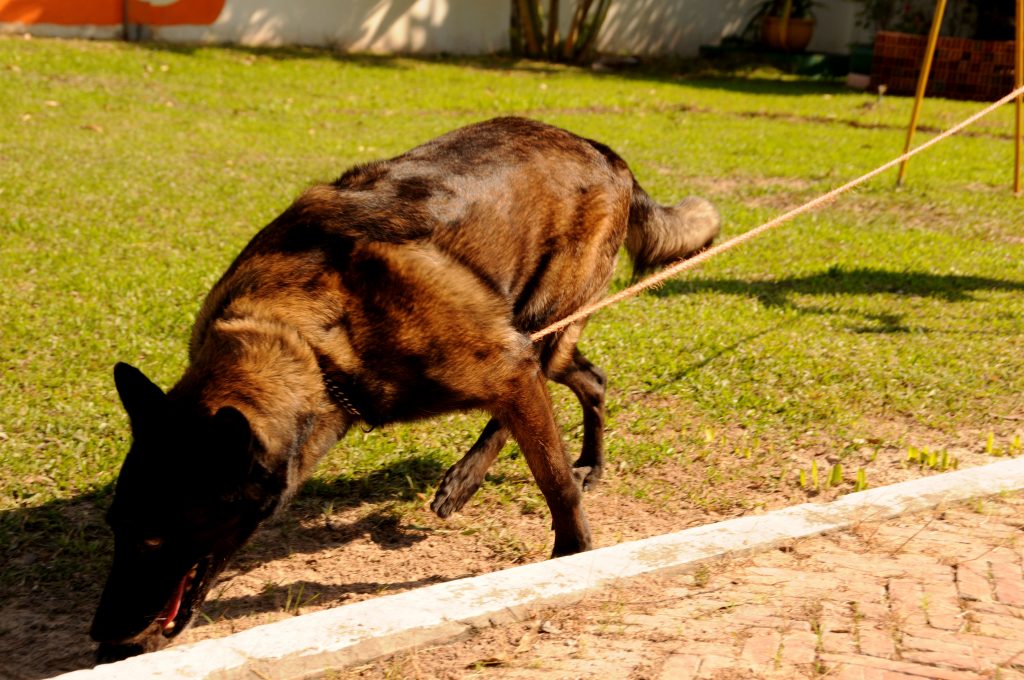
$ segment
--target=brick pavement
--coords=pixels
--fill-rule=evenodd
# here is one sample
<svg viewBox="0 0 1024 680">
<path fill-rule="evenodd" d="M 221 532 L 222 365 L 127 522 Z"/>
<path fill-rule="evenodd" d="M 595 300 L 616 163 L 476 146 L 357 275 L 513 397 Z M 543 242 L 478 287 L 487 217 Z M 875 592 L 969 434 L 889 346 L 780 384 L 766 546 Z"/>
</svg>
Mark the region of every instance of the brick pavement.
<svg viewBox="0 0 1024 680">
<path fill-rule="evenodd" d="M 623 582 L 618 588 L 589 595 L 577 604 L 540 612 L 528 621 L 478 631 L 467 639 L 338 673 L 334 677 L 652 678 L 664 680 L 758 678 L 826 678 L 838 680 L 1024 680 L 1024 494 L 1019 492 L 878 523 L 862 523 L 850 531 L 800 541 L 749 557 L 704 565 L 692 573 Z"/>
</svg>

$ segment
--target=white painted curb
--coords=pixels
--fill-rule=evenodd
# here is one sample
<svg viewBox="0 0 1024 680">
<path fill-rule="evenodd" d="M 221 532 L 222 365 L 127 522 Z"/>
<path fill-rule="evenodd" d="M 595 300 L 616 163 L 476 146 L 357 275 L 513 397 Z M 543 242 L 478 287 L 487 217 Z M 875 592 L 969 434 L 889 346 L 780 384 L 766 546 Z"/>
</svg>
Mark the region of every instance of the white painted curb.
<svg viewBox="0 0 1024 680">
<path fill-rule="evenodd" d="M 1024 457 L 851 494 L 827 504 L 809 503 L 565 557 L 342 606 L 257 627 L 224 638 L 207 640 L 134 657 L 120 662 L 57 676 L 63 680 L 137 680 L 141 678 L 225 679 L 262 677 L 285 680 L 358 664 L 407 649 L 448 640 L 474 627 L 524 618 L 530 607 L 578 597 L 585 591 L 632 576 L 690 568 L 704 560 L 767 548 L 785 541 L 848 527 L 858 522 L 879 520 L 952 502 L 1024 488 Z"/>
</svg>

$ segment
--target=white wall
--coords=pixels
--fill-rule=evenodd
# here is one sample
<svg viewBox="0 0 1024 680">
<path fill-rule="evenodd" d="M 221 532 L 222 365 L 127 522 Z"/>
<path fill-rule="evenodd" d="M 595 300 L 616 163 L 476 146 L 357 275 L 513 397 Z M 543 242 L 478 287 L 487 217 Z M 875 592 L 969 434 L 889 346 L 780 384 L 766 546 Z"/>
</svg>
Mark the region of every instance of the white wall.
<svg viewBox="0 0 1024 680">
<path fill-rule="evenodd" d="M 225 42 L 252 45 L 275 45 L 290 44 L 327 45 L 343 50 L 361 52 L 482 54 L 508 49 L 508 31 L 511 0 L 228 0 L 219 18 L 209 26 L 153 27 L 154 38 L 175 42 Z M 613 0 L 599 46 L 602 51 L 621 54 L 694 56 L 702 43 L 716 44 L 724 37 L 742 30 L 761 0 Z M 855 4 L 846 0 L 823 0 L 811 50 L 844 53 L 859 34 L 854 25 Z M 17 26 L 0 24 L 0 30 L 15 31 L 27 30 L 40 35 L 78 35 L 84 37 L 105 37 L 117 30 L 88 27 Z M 573 0 L 562 0 L 565 18 L 571 10 Z"/>
<path fill-rule="evenodd" d="M 624 54 L 669 54 L 687 56 L 696 55 L 701 44 L 717 44 L 723 36 L 741 32 L 760 0 L 683 0 L 674 2 L 661 0 L 613 0 L 598 46 L 601 51 Z"/>
<path fill-rule="evenodd" d="M 489 53 L 508 48 L 508 0 L 229 0 L 217 22 L 207 27 L 165 27 L 154 30 L 155 38 L 175 41 L 231 42 L 252 45 L 278 45 L 287 44 L 328 45 L 347 51 L 390 53 Z"/>
<path fill-rule="evenodd" d="M 695 56 L 701 44 L 718 44 L 722 38 L 742 32 L 760 4 L 760 0 L 613 0 L 603 34 L 598 45 L 602 51 L 625 54 L 668 54 L 684 56 Z M 860 35 L 855 26 L 856 4 L 847 0 L 824 0 L 816 12 L 817 25 L 809 50 L 837 53 L 849 53 L 848 46 Z"/>
</svg>

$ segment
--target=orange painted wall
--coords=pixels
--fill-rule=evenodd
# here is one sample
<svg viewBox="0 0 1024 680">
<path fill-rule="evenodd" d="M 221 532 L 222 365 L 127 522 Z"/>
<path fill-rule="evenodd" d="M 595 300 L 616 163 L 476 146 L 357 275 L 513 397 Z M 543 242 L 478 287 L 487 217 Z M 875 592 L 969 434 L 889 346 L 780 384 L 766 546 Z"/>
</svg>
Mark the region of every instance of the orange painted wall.
<svg viewBox="0 0 1024 680">
<path fill-rule="evenodd" d="M 124 1 L 119 0 L 0 0 L 0 22 L 30 24 L 85 25 L 109 26 L 122 24 L 124 20 Z M 141 0 L 128 0 L 128 15 L 131 23 L 159 26 L 180 25 L 207 25 L 213 23 L 220 15 L 227 0 L 180 0 L 164 6 L 157 6 Z"/>
<path fill-rule="evenodd" d="M 181 0 L 165 6 L 157 6 L 138 0 L 130 0 L 128 9 L 130 23 L 158 26 L 183 25 L 209 25 L 216 21 L 224 7 L 226 0 Z"/>
<path fill-rule="evenodd" d="M 31 24 L 43 23 L 65 25 L 118 25 L 122 24 L 123 6 L 122 0 L 94 0 L 90 2 L 83 2 L 79 0 L 0 0 L 0 22 Z"/>
</svg>

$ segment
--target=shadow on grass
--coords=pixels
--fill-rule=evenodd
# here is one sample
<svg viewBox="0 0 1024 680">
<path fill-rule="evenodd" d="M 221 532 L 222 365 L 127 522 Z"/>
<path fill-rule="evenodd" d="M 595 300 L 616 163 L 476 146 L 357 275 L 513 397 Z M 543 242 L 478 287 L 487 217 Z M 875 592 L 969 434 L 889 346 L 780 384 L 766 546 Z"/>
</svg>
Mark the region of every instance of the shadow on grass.
<svg viewBox="0 0 1024 680">
<path fill-rule="evenodd" d="M 870 267 L 848 268 L 833 266 L 826 270 L 815 274 L 766 280 L 720 279 L 672 280 L 651 294 L 661 297 L 690 293 L 712 292 L 746 296 L 756 298 L 766 307 L 782 307 L 809 313 L 828 312 L 827 308 L 800 306 L 791 300 L 791 295 L 868 295 L 887 294 L 900 296 L 938 299 L 948 302 L 961 302 L 975 300 L 974 294 L 980 291 L 1024 291 L 1024 282 L 1010 281 L 986 277 L 906 271 L 893 271 Z M 891 326 L 899 315 L 866 315 Z"/>
<path fill-rule="evenodd" d="M 0 677 L 36 679 L 92 665 L 93 644 L 88 637 L 88 629 L 112 556 L 113 540 L 103 518 L 111 499 L 113 483 L 89 493 L 32 507 L 0 511 L 0 646 Z M 446 467 L 441 461 L 425 456 L 402 459 L 362 475 L 310 483 L 283 514 L 259 530 L 250 545 L 234 560 L 233 573 L 244 572 L 268 560 L 340 546 L 364 536 L 385 548 L 400 549 L 427 537 L 424 532 L 405 526 L 385 505 L 351 523 L 332 521 L 308 522 L 328 504 L 335 510 L 414 497 L 417 490 L 438 483 Z M 280 600 L 273 592 L 225 603 L 232 613 L 267 611 Z M 418 585 L 398 580 L 391 582 L 353 584 L 331 594 L 332 598 L 344 596 L 344 592 L 385 591 Z"/>
<path fill-rule="evenodd" d="M 695 88 L 720 90 L 744 94 L 767 94 L 779 96 L 815 96 L 850 92 L 841 82 L 809 78 L 785 79 L 768 74 L 751 74 L 752 66 L 766 66 L 760 63 L 710 61 L 700 58 L 651 58 L 633 65 L 612 65 L 596 71 L 587 64 L 571 65 L 521 58 L 505 54 L 475 55 L 393 55 L 347 52 L 325 47 L 292 46 L 260 47 L 237 45 L 217 45 L 185 44 L 148 41 L 135 44 L 142 49 L 156 53 L 191 55 L 208 49 L 238 55 L 240 59 L 265 59 L 275 61 L 327 60 L 354 66 L 407 71 L 412 65 L 448 65 L 489 71 L 552 74 L 571 72 L 586 74 L 598 79 L 617 79 L 664 83 L 684 83 Z"/>
<path fill-rule="evenodd" d="M 820 273 L 767 280 L 713 279 L 672 280 L 650 293 L 659 297 L 706 292 L 721 293 L 755 298 L 765 307 L 791 310 L 800 315 L 843 315 L 859 317 L 864 322 L 849 326 L 849 330 L 856 333 L 893 334 L 898 333 L 940 333 L 993 334 L 984 330 L 961 330 L 949 331 L 907 324 L 903 314 L 862 312 L 839 306 L 817 305 L 793 301 L 793 295 L 856 296 L 884 294 L 922 298 L 932 298 L 952 303 L 976 300 L 974 293 L 985 291 L 1011 291 L 1024 292 L 1024 283 L 984 277 L 889 270 L 870 268 L 846 268 L 834 266 Z M 652 390 L 672 383 L 706 366 L 720 357 L 731 353 L 750 342 L 795 322 L 796 316 L 739 338 L 703 359 L 652 385 Z"/>
<path fill-rule="evenodd" d="M 363 67 L 399 70 L 406 70 L 415 64 L 440 64 L 499 71 L 525 71 L 539 73 L 553 73 L 565 70 L 565 66 L 544 62 L 521 59 L 506 55 L 450 55 L 444 54 L 428 55 L 378 54 L 342 51 L 325 47 L 297 46 L 261 47 L 229 44 L 211 45 L 147 41 L 134 44 L 149 52 L 189 56 L 205 51 L 214 50 L 223 53 L 238 55 L 240 59 L 248 58 L 278 61 L 330 60 L 344 64 Z"/>
</svg>

